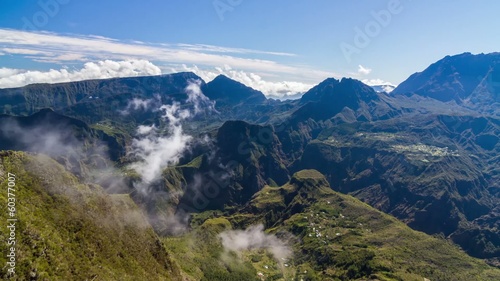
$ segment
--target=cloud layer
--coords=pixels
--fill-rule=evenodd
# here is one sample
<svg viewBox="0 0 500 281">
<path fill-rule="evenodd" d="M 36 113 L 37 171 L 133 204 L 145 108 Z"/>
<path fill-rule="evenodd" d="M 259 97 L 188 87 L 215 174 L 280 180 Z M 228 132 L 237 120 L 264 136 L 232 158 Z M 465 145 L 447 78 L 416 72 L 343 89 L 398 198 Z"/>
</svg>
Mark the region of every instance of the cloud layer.
<svg viewBox="0 0 500 281">
<path fill-rule="evenodd" d="M 92 79 L 101 79 L 117 77 L 146 76 L 144 75 L 157 75 L 161 74 L 161 69 L 149 61 L 143 60 L 137 60 L 119 61 L 106 60 L 102 61 L 85 63 L 81 69 L 70 70 L 63 68 L 58 70 L 52 69 L 48 71 L 25 71 L 18 69 L 0 68 L 0 88 L 4 88 L 17 87 L 35 83 L 54 83 L 76 81 Z"/>
<path fill-rule="evenodd" d="M 162 70 L 152 62 L 144 60 L 132 60 L 122 61 L 104 60 L 106 61 L 90 62 L 85 63 L 81 69 L 76 69 L 70 70 L 63 68 L 58 70 L 52 69 L 45 71 L 29 71 L 18 69 L 4 68 L 0 68 L 0 88 L 4 88 L 19 87 L 35 83 L 55 83 L 77 81 L 92 79 L 102 79 L 118 77 L 128 77 L 137 76 L 158 75 L 162 74 Z M 248 86 L 263 92 L 266 96 L 276 98 L 282 98 L 295 95 L 299 93 L 304 93 L 315 85 L 313 84 L 291 81 L 273 82 L 264 80 L 261 76 L 252 72 L 248 72 L 233 69 L 229 66 L 220 67 L 216 67 L 209 69 L 202 69 L 197 66 L 189 67 L 183 64 L 181 67 L 168 69 L 164 72 L 172 72 L 190 71 L 195 73 L 207 82 L 211 81 L 217 76 L 221 74 L 225 75 Z M 141 101 L 137 100 L 132 102 L 129 109 L 145 108 L 152 104 L 150 101 Z"/>
<path fill-rule="evenodd" d="M 31 32 L 0 28 L 0 53 L 7 56 L 15 56 L 41 63 L 71 65 L 100 61 L 147 61 L 161 68 L 165 74 L 174 69 L 181 69 L 186 65 L 191 65 L 205 71 L 207 75 L 197 73 L 207 81 L 215 74 L 220 74 L 218 69 L 224 70 L 228 76 L 245 84 L 260 90 L 266 94 L 280 96 L 291 95 L 302 92 L 310 88 L 310 84 L 317 83 L 328 77 L 340 77 L 337 74 L 313 69 L 303 65 L 295 66 L 279 62 L 285 58 L 297 56 L 294 54 L 282 52 L 255 50 L 240 48 L 232 48 L 200 44 L 170 44 L 120 40 L 98 36 L 66 35 L 48 32 Z M 6 78 L 0 81 L 0 88 L 19 86 L 42 81 L 40 77 L 43 73 L 48 76 L 45 80 L 54 76 L 49 82 L 56 82 L 69 81 L 67 77 L 78 70 L 71 71 L 63 69 L 39 73 L 35 71 L 26 71 L 14 69 L 4 69 L 3 72 L 19 72 L 20 75 L 8 77 L 0 71 L 0 77 Z M 144 73 L 158 73 L 158 69 L 150 69 L 146 68 Z M 238 70 L 227 71 L 227 67 Z M 270 57 L 279 58 L 271 61 Z M 103 74 L 103 78 L 109 77 Z"/>
<path fill-rule="evenodd" d="M 0 52 L 12 55 L 19 55 L 34 61 L 55 63 L 82 62 L 101 60 L 125 60 L 136 59 L 147 60 L 157 63 L 176 65 L 187 64 L 194 64 L 211 67 L 219 65 L 229 65 L 234 68 L 249 71 L 271 74 L 284 74 L 311 79 L 317 79 L 319 75 L 324 78 L 332 75 L 332 73 L 311 70 L 305 71 L 304 67 L 295 67 L 267 59 L 262 59 L 258 56 L 290 57 L 295 55 L 290 53 L 254 50 L 239 48 L 231 48 L 197 44 L 157 44 L 134 41 L 126 41 L 96 36 L 64 35 L 46 32 L 30 32 L 0 28 Z"/>
</svg>

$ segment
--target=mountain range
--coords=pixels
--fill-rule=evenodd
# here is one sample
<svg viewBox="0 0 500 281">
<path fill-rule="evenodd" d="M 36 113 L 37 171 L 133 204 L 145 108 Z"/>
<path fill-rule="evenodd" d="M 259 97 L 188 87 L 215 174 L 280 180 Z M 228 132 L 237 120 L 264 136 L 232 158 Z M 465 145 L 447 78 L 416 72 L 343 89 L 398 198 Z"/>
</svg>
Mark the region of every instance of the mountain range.
<svg viewBox="0 0 500 281">
<path fill-rule="evenodd" d="M 276 280 L 463 280 L 500 280 L 500 165 L 500 123 L 498 53 L 476 55 L 466 53 L 446 57 L 410 77 L 391 91 L 370 86 L 351 78 L 328 78 L 304 93 L 300 99 L 280 101 L 266 98 L 265 94 L 222 75 L 207 83 L 193 73 L 83 81 L 57 84 L 37 84 L 0 91 L 0 140 L 0 177 L 4 182 L 6 171 L 22 173 L 25 195 L 38 203 L 24 207 L 20 234 L 26 243 L 20 257 L 20 275 L 46 280 L 68 277 L 109 280 L 124 274 L 132 280 Z M 53 269 L 57 253 L 65 250 L 74 267 Z M 126 248 L 133 239 L 144 241 L 149 247 Z M 139 227 L 128 220 L 128 212 L 144 220 Z M 106 226 L 94 219 L 103 215 L 109 218 Z M 95 264 L 103 262 L 104 273 L 99 274 Z M 245 241 L 252 237 L 262 237 L 259 241 Z M 151 262 L 155 270 L 144 271 Z M 48 241 L 56 234 L 59 242 Z M 117 247 L 109 246 L 115 238 Z"/>
</svg>

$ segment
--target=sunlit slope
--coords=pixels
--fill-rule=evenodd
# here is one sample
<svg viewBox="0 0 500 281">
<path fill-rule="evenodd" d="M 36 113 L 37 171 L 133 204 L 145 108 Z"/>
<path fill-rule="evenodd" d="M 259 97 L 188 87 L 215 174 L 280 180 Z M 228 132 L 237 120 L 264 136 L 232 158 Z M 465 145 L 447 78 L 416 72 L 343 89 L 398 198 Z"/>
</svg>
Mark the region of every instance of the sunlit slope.
<svg viewBox="0 0 500 281">
<path fill-rule="evenodd" d="M 17 221 L 16 235 L 17 241 L 17 258 L 16 271 L 18 280 L 180 280 L 179 269 L 171 260 L 164 247 L 138 208 L 127 195 L 107 195 L 100 186 L 82 184 L 55 161 L 45 156 L 28 154 L 19 152 L 1 151 L 0 156 L 0 180 L 2 188 L 0 195 L 0 221 L 5 222 L 7 218 L 6 199 L 7 194 L 3 188 L 7 181 L 6 177 L 9 172 L 16 175 Z M 2 226 L 0 233 L 0 240 L 5 241 L 7 233 Z M 0 243 L 0 251 L 6 253 L 6 243 Z M 6 258 L 2 253 L 0 263 L 5 266 Z M 6 268 L 2 266 L 1 275 L 5 278 Z"/>
<path fill-rule="evenodd" d="M 500 280 L 500 269 L 489 266 L 484 262 L 469 256 L 448 241 L 413 230 L 400 221 L 375 209 L 351 196 L 332 191 L 323 175 L 314 170 L 304 170 L 294 174 L 290 182 L 280 187 L 267 186 L 257 193 L 247 205 L 240 210 L 223 213 L 210 211 L 199 214 L 192 221 L 193 231 L 181 237 L 167 239 L 167 246 L 174 259 L 179 261 L 183 270 L 194 280 L 232 280 L 230 272 L 234 272 L 238 276 L 251 276 L 257 280 L 422 280 L 426 277 L 430 280 Z M 285 261 L 274 259 L 270 253 L 263 250 L 255 249 L 232 255 L 226 252 L 216 234 L 228 229 L 243 229 L 255 224 L 264 224 L 267 233 L 273 233 L 288 243 L 293 251 L 293 256 Z M 211 264 L 208 272 L 205 264 Z"/>
</svg>

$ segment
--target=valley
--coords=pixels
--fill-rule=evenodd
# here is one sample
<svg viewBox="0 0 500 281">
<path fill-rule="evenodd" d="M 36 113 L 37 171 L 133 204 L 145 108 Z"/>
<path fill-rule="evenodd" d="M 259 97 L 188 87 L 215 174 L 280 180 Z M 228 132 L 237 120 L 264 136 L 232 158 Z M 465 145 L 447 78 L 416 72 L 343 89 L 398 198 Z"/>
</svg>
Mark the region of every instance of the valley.
<svg viewBox="0 0 500 281">
<path fill-rule="evenodd" d="M 19 238 L 18 274 L 26 280 L 116 280 L 117 276 L 128 276 L 128 280 L 490 280 L 500 279 L 500 166 L 500 128 L 498 92 L 492 81 L 500 57 L 498 53 L 476 55 L 465 53 L 446 57 L 409 78 L 390 93 L 378 91 L 354 78 L 326 79 L 295 100 L 271 100 L 260 92 L 222 75 L 207 83 L 194 73 L 184 72 L 165 75 L 107 79 L 53 84 L 33 84 L 19 88 L 0 89 L 0 182 L 5 185 L 7 171 L 19 176 Z M 3 208 L 0 217 L 6 220 Z"/>
</svg>

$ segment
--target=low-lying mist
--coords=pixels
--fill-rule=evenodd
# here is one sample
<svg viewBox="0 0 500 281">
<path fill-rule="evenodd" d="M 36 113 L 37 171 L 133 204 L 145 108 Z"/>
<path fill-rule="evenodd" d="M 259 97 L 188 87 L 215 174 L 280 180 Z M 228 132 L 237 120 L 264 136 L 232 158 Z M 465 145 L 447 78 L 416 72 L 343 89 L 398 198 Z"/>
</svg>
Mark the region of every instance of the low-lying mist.
<svg viewBox="0 0 500 281">
<path fill-rule="evenodd" d="M 275 235 L 271 234 L 266 234 L 264 231 L 264 226 L 260 224 L 258 225 L 251 226 L 244 230 L 228 230 L 219 234 L 220 237 L 225 250 L 232 251 L 239 253 L 243 251 L 255 249 L 264 249 L 270 251 L 278 263 L 282 264 L 283 262 L 291 257 L 292 252 L 289 246 Z"/>
</svg>

